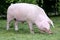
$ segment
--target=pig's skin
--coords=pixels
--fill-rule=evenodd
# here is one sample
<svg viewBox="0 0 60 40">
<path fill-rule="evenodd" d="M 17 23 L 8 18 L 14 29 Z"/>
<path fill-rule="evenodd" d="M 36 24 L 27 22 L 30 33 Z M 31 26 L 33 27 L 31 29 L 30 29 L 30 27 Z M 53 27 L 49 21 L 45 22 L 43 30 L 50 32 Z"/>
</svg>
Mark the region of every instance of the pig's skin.
<svg viewBox="0 0 60 40">
<path fill-rule="evenodd" d="M 15 29 L 17 32 L 18 28 L 18 21 L 22 21 L 20 22 L 25 21 L 28 23 L 30 30 L 31 33 L 35 33 L 34 32 L 32 27 L 33 23 L 37 25 L 37 27 L 41 30 L 43 30 L 45 31 L 46 33 L 46 30 L 45 30 L 44 29 L 44 28 L 47 29 L 47 31 L 49 30 L 50 30 L 50 25 L 52 23 L 53 26 L 53 23 L 48 17 L 44 11 L 43 9 L 36 5 L 24 3 L 15 3 L 17 4 L 12 4 L 8 7 L 7 14 L 7 30 L 9 30 L 9 24 L 11 20 L 16 19 L 15 22 Z M 50 32 L 52 31 L 49 31 L 48 33 Z"/>
</svg>

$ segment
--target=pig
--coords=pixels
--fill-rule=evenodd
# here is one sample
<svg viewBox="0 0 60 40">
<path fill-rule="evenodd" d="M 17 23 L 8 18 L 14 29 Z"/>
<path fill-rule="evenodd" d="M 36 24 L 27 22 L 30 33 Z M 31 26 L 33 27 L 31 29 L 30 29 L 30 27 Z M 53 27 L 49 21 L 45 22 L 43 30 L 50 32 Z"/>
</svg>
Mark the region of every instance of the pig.
<svg viewBox="0 0 60 40">
<path fill-rule="evenodd" d="M 34 29 L 33 31 L 32 25 L 35 24 L 38 28 L 40 30 L 44 32 L 51 33 L 52 33 L 50 27 L 51 25 L 54 26 L 52 20 L 48 17 L 43 9 L 37 5 L 25 3 L 14 3 L 16 4 L 12 4 L 8 7 L 7 12 L 7 29 L 8 31 L 10 26 L 9 25 L 11 21 L 15 19 L 15 30 L 18 31 L 18 23 L 19 21 L 22 22 L 26 21 L 28 23 L 30 30 L 31 33 L 34 34 Z"/>
</svg>

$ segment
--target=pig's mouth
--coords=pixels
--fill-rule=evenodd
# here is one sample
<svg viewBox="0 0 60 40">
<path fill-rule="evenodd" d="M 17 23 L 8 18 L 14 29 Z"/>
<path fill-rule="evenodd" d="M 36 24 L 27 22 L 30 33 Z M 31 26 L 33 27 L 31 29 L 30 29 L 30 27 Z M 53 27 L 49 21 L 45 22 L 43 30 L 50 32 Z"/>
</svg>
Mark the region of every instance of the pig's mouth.
<svg viewBox="0 0 60 40">
<path fill-rule="evenodd" d="M 42 33 L 46 33 L 45 32 L 49 34 L 53 34 L 52 33 L 50 29 L 48 31 L 45 27 L 44 29 L 39 31 Z"/>
</svg>

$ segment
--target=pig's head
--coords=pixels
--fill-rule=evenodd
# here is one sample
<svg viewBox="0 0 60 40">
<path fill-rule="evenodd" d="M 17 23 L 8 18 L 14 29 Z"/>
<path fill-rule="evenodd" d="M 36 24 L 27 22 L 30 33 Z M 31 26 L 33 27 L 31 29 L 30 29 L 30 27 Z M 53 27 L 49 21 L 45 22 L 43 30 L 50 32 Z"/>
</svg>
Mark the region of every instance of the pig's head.
<svg viewBox="0 0 60 40">
<path fill-rule="evenodd" d="M 40 28 L 38 29 L 44 32 L 48 32 L 46 33 L 51 34 L 52 33 L 50 28 L 50 24 L 46 21 L 40 21 L 42 22 L 38 22 L 36 23 L 38 28 Z"/>
</svg>

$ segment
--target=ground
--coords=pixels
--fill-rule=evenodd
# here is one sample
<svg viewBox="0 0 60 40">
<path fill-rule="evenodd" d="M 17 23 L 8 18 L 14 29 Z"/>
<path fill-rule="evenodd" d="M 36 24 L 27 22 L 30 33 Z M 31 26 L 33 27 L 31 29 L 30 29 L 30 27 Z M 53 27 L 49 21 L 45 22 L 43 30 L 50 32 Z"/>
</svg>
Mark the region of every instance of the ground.
<svg viewBox="0 0 60 40">
<path fill-rule="evenodd" d="M 0 40 L 60 40 L 60 17 L 49 17 L 53 20 L 55 28 L 51 27 L 51 31 L 52 29 L 53 34 L 49 34 L 45 33 L 43 34 L 39 32 L 38 28 L 34 25 L 34 28 L 35 34 L 31 34 L 28 27 L 27 23 L 26 23 L 22 24 L 24 23 L 19 23 L 19 31 L 17 32 L 15 31 L 13 25 L 15 24 L 11 23 L 11 26 L 9 31 L 6 30 L 6 20 L 1 20 L 0 18 Z"/>
</svg>

